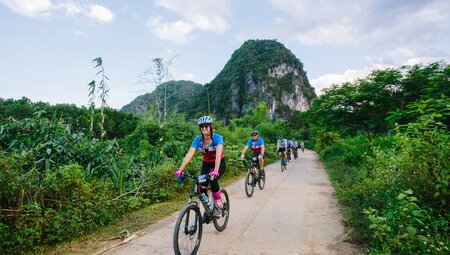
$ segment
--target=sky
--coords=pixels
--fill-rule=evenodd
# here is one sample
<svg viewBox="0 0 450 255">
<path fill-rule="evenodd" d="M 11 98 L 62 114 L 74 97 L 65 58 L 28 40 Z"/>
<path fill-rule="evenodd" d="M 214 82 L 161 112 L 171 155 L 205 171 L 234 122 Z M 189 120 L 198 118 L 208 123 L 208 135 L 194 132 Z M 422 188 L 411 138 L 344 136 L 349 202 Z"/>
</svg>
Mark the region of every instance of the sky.
<svg viewBox="0 0 450 255">
<path fill-rule="evenodd" d="M 173 80 L 189 80 L 203 84 L 211 82 L 223 68 L 232 55 L 247 39 L 275 39 L 291 51 L 303 64 L 309 80 L 319 96 L 323 88 L 365 77 L 375 69 L 397 68 L 404 65 L 425 64 L 442 60 L 450 64 L 450 1 L 446 0 L 227 0 L 104 0 L 0 0 L 0 98 L 6 99 L 26 97 L 34 102 L 42 101 L 52 104 L 66 103 L 80 106 L 89 104 L 88 85 L 92 80 L 100 81 L 93 59 L 101 56 L 109 90 L 107 103 L 111 108 L 120 109 L 138 96 L 153 90 L 155 86 L 139 83 L 139 76 L 152 66 L 153 58 L 173 59 L 168 69 Z"/>
</svg>

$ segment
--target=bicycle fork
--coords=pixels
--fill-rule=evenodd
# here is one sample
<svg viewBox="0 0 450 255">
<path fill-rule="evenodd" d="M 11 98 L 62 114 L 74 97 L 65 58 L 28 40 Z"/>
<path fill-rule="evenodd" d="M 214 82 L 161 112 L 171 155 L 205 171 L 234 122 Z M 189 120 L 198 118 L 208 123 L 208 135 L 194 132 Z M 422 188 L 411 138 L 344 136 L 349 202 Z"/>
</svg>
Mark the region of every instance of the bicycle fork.
<svg viewBox="0 0 450 255">
<path fill-rule="evenodd" d="M 194 235 L 197 231 L 199 222 L 198 221 L 197 219 L 199 218 L 198 214 L 198 210 L 195 210 L 194 219 L 193 223 L 195 223 L 191 226 L 189 226 L 190 218 L 190 213 L 188 212 L 186 216 L 185 226 L 184 227 L 184 231 L 185 235 L 187 235 L 189 234 L 190 236 Z"/>
</svg>

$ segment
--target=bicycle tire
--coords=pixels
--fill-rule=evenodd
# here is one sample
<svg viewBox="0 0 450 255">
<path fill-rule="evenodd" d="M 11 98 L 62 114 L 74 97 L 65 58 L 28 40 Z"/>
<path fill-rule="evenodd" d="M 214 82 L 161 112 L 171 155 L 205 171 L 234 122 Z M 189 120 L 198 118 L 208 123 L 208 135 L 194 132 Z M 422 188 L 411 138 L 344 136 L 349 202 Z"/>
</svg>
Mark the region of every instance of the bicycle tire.
<svg viewBox="0 0 450 255">
<path fill-rule="evenodd" d="M 245 179 L 245 191 L 247 196 L 250 197 L 253 195 L 254 191 L 254 184 L 255 178 L 253 174 L 252 175 L 251 170 L 248 170 Z"/>
<path fill-rule="evenodd" d="M 264 189 L 266 180 L 266 177 L 265 172 L 262 178 L 260 173 L 260 177 L 258 183 L 259 188 L 262 190 Z"/>
<path fill-rule="evenodd" d="M 181 210 L 176 221 L 174 231 L 173 239 L 173 243 L 174 253 L 178 255 L 185 254 L 196 254 L 200 246 L 202 235 L 202 223 L 201 214 L 200 210 L 196 204 L 188 204 Z"/>
<path fill-rule="evenodd" d="M 220 218 L 213 218 L 213 222 L 215 227 L 217 231 L 222 232 L 227 226 L 229 218 L 230 208 L 230 203 L 228 194 L 226 190 L 225 189 L 221 189 L 220 193 L 221 197 L 221 202 L 222 214 Z"/>
<path fill-rule="evenodd" d="M 285 165 L 282 158 L 281 161 L 281 171 L 284 172 L 284 167 Z"/>
</svg>

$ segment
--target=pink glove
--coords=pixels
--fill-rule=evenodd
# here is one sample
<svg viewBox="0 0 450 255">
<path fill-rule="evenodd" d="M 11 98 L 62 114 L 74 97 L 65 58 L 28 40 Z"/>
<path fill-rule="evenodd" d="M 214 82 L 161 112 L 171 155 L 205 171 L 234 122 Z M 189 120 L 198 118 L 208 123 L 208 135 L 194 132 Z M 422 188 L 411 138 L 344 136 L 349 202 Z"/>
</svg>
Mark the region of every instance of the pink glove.
<svg viewBox="0 0 450 255">
<path fill-rule="evenodd" d="M 219 175 L 219 174 L 218 170 L 214 170 L 209 173 L 209 174 L 212 179 L 213 177 L 213 179 L 218 177 Z"/>
<path fill-rule="evenodd" d="M 183 171 L 182 169 L 178 169 L 175 173 L 175 176 L 178 177 L 182 175 Z"/>
</svg>

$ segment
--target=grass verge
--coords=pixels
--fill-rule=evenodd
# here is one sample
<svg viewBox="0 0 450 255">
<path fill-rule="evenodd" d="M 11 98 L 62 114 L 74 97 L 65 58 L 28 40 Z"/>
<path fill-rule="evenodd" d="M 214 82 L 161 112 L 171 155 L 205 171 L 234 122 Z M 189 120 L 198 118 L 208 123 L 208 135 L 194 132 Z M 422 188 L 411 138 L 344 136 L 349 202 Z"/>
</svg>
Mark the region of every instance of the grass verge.
<svg viewBox="0 0 450 255">
<path fill-rule="evenodd" d="M 42 246 L 32 254 L 47 255 L 59 255 L 78 254 L 82 255 L 93 254 L 100 254 L 105 251 L 110 247 L 120 244 L 127 231 L 130 235 L 140 231 L 150 225 L 155 223 L 181 209 L 187 203 L 187 194 L 179 194 L 181 195 L 170 201 L 150 205 L 144 208 L 125 215 L 121 218 L 117 219 L 106 226 L 101 227 L 88 234 L 69 241 L 52 245 Z M 243 172 L 238 176 L 227 178 L 221 180 L 221 185 L 226 186 L 236 181 L 246 174 Z"/>
</svg>

